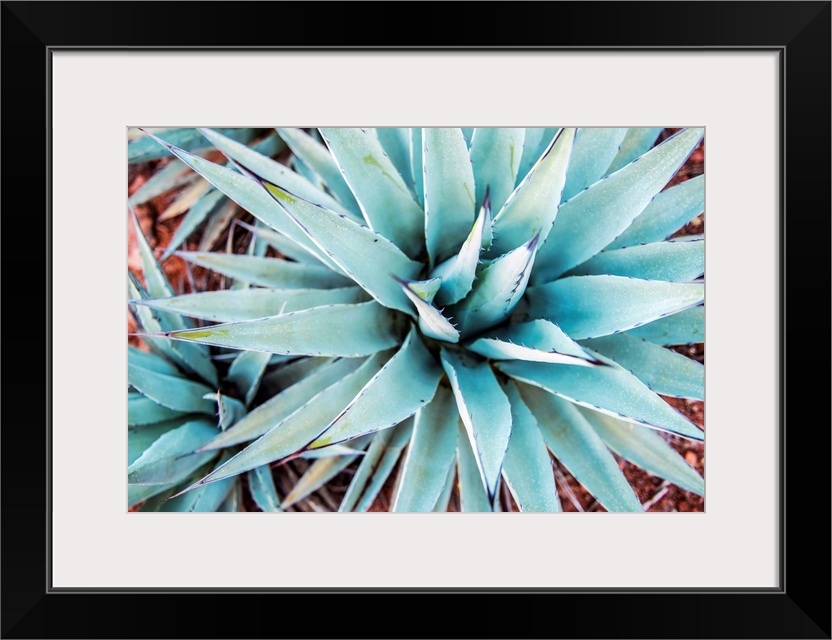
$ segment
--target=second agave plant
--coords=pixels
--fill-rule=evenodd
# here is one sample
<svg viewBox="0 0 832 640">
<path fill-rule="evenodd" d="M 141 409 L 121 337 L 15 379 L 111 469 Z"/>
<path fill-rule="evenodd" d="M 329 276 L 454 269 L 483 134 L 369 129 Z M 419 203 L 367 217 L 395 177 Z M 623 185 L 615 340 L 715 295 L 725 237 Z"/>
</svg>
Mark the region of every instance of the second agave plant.
<svg viewBox="0 0 832 640">
<path fill-rule="evenodd" d="M 446 511 L 451 500 L 463 511 L 560 511 L 568 486 L 558 481 L 559 468 L 569 472 L 608 512 L 645 510 L 618 463 L 623 459 L 690 492 L 704 495 L 704 479 L 668 442 L 668 435 L 702 442 L 703 430 L 669 404 L 666 397 L 704 400 L 704 366 L 677 348 L 704 342 L 704 236 L 677 233 L 704 211 L 704 174 L 668 187 L 703 137 L 703 129 L 685 128 L 658 143 L 662 128 L 276 128 L 279 144 L 264 155 L 255 141 L 205 128 L 191 132 L 228 159 L 220 164 L 170 143 L 164 132 L 146 133 L 152 139 L 254 219 L 251 244 L 271 245 L 270 255 L 179 251 L 176 256 L 235 280 L 232 288 L 175 295 L 163 288 L 131 283 L 131 309 L 148 317 L 145 336 L 162 358 L 189 352 L 206 362 L 234 362 L 224 384 L 214 372 L 163 365 L 137 354 L 130 400 L 171 409 L 139 387 L 155 376 L 174 376 L 200 386 L 193 406 L 219 409 L 219 425 L 208 425 L 203 414 L 194 446 L 182 445 L 167 462 L 188 469 L 156 494 L 174 500 L 243 478 L 252 492 L 266 485 L 276 510 L 291 506 L 346 472 L 352 474 L 336 505 L 339 511 L 366 510 L 386 485 L 392 511 Z M 275 491 L 272 474 L 298 457 L 310 460 L 304 474 L 282 496 Z M 143 462 L 165 465 L 165 448 L 150 440 L 145 451 L 136 451 L 130 469 Z M 221 387 L 236 375 L 252 384 Z M 178 321 L 152 324 L 154 314 Z"/>
</svg>

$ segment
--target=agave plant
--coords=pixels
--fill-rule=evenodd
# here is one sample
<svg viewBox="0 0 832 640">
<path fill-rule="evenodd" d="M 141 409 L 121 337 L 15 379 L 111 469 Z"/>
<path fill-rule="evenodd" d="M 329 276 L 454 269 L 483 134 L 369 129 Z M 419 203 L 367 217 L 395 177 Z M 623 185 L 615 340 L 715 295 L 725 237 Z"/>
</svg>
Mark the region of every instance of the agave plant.
<svg viewBox="0 0 832 640">
<path fill-rule="evenodd" d="M 632 128 L 432 128 L 402 129 L 320 128 L 318 138 L 299 129 L 277 129 L 304 171 L 295 171 L 212 129 L 197 131 L 230 161 L 222 166 L 149 134 L 162 146 L 259 221 L 252 231 L 279 251 L 279 257 L 180 251 L 182 258 L 246 284 L 236 289 L 179 295 L 132 295 L 135 307 L 181 322 L 194 317 L 204 326 L 144 326 L 146 339 L 164 349 L 235 349 L 259 364 L 282 358 L 262 380 L 272 387 L 257 407 L 188 453 L 227 455 L 176 498 L 302 457 L 319 457 L 282 501 L 284 507 L 310 494 L 348 467 L 354 471 L 338 510 L 366 510 L 396 467 L 393 511 L 445 511 L 455 487 L 464 512 L 508 509 L 507 494 L 521 511 L 560 511 L 553 458 L 609 511 L 644 510 L 620 468 L 615 455 L 700 495 L 705 483 L 659 432 L 701 442 L 704 432 L 660 396 L 703 399 L 704 366 L 669 347 L 704 342 L 704 239 L 698 236 L 670 237 L 704 210 L 704 175 L 664 189 L 703 137 L 702 129 L 684 129 L 655 146 L 660 129 Z"/>
<path fill-rule="evenodd" d="M 165 260 L 200 228 L 202 233 L 198 243 L 199 250 L 208 250 L 216 244 L 234 218 L 238 209 L 235 203 L 175 157 L 169 163 L 157 166 L 151 176 L 130 196 L 129 205 L 136 207 L 164 195 L 168 201 L 164 209 L 160 211 L 156 221 L 161 222 L 183 216 L 160 259 Z M 274 158 L 286 149 L 286 145 L 276 132 L 251 128 L 221 129 L 232 139 L 248 144 L 259 153 Z M 134 166 L 161 159 L 170 155 L 152 139 L 146 137 L 137 129 L 131 128 L 128 132 L 128 166 Z M 192 128 L 163 128 L 154 130 L 155 134 L 172 143 L 204 156 L 211 154 L 221 156 L 202 135 Z"/>
<path fill-rule="evenodd" d="M 128 346 L 128 506 L 141 511 L 236 511 L 242 508 L 242 485 L 236 477 L 181 496 L 175 495 L 230 457 L 228 452 L 212 451 L 191 455 L 194 450 L 236 422 L 246 412 L 246 406 L 257 389 L 267 362 L 260 364 L 259 354 L 242 354 L 235 358 L 228 369 L 227 383 L 241 389 L 242 401 L 216 390 L 220 387 L 219 371 L 207 348 L 200 345 L 145 339 L 148 352 Z M 171 297 L 173 291 L 133 215 L 146 288 L 132 274 L 128 273 L 128 293 L 130 300 Z M 131 305 L 137 325 L 146 333 L 194 327 L 187 318 L 154 310 L 147 306 Z M 252 471 L 252 480 L 249 484 L 254 501 L 264 510 L 278 503 L 270 471 L 261 469 Z"/>
</svg>

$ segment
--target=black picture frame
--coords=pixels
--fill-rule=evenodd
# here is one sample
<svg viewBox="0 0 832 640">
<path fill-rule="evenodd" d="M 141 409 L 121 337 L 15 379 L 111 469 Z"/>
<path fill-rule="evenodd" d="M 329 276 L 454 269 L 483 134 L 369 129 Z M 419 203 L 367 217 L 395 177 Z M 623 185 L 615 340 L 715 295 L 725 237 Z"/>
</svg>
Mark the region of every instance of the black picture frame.
<svg viewBox="0 0 832 640">
<path fill-rule="evenodd" d="M 464 637 L 830 638 L 830 447 L 828 343 L 830 316 L 830 2 L 679 2 L 397 3 L 394 14 L 411 17 L 397 23 L 394 34 L 373 30 L 367 16 L 394 6 L 365 3 L 225 2 L 3 2 L 0 17 L 2 52 L 2 250 L 3 346 L 0 510 L 2 514 L 0 632 L 3 638 L 196 637 L 434 637 L 445 635 Z M 50 434 L 50 388 L 62 382 L 50 378 L 51 292 L 48 278 L 52 245 L 50 185 L 49 88 L 52 52 L 61 49 L 187 48 L 204 49 L 218 47 L 466 49 L 584 48 L 733 50 L 765 49 L 779 52 L 781 81 L 780 352 L 780 513 L 780 586 L 773 589 L 459 590 L 318 590 L 271 592 L 264 590 L 56 590 L 51 587 L 49 553 L 51 481 Z M 94 487 L 78 487 L 78 500 L 95 500 Z M 404 621 L 391 628 L 382 620 Z M 570 29 L 552 29 L 554 20 Z"/>
</svg>

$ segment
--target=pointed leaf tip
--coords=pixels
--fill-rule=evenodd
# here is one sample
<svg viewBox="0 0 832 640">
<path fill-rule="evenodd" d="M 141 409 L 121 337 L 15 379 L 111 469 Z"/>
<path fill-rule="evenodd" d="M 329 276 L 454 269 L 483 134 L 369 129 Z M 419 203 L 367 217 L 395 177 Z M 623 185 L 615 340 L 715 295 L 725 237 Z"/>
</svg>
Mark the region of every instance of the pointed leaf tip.
<svg viewBox="0 0 832 640">
<path fill-rule="evenodd" d="M 463 329 L 463 337 L 468 337 L 498 324 L 505 320 L 515 308 L 524 294 L 528 283 L 542 234 L 536 233 L 532 239 L 490 262 L 478 272 L 478 279 L 473 287 L 473 292 L 449 310 L 460 322 Z"/>
<path fill-rule="evenodd" d="M 498 251 L 504 252 L 518 246 L 535 233 L 540 232 L 542 241 L 546 239 L 558 214 L 560 197 L 564 187 L 575 135 L 575 129 L 561 129 L 555 136 L 530 171 L 508 198 L 494 219 L 495 239 L 495 246 Z"/>
<path fill-rule="evenodd" d="M 442 314 L 443 309 L 438 309 L 431 304 L 427 297 L 432 298 L 438 290 L 442 278 L 434 278 L 437 284 L 426 289 L 419 286 L 433 281 L 416 282 L 403 280 L 394 275 L 391 276 L 398 282 L 407 296 L 416 308 L 419 314 L 419 326 L 424 334 L 435 339 L 455 343 L 460 340 L 460 334 L 451 321 Z"/>
</svg>

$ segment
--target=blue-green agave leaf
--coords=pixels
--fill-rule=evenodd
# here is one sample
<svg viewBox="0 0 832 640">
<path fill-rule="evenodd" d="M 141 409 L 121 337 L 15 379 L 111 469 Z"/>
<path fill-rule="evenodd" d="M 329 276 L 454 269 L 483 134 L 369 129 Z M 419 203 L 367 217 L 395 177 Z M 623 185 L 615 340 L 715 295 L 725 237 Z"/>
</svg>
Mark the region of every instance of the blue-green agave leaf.
<svg viewBox="0 0 832 640">
<path fill-rule="evenodd" d="M 331 289 L 282 289 L 262 288 L 210 291 L 152 300 L 137 300 L 132 302 L 154 308 L 214 322 L 236 322 L 253 320 L 316 307 L 337 304 L 347 304 L 365 302 L 370 298 L 359 286 Z"/>
<path fill-rule="evenodd" d="M 169 484 L 137 485 L 128 485 L 127 495 L 128 501 L 127 506 L 132 507 L 139 503 L 156 496 L 164 495 L 165 498 L 173 493 L 177 483 Z"/>
<path fill-rule="evenodd" d="M 535 418 L 524 402 L 513 383 L 509 381 L 502 386 L 511 404 L 512 426 L 511 436 L 503 467 L 503 476 L 520 510 L 524 512 L 560 512 L 561 508 L 557 493 L 551 459 Z"/>
<path fill-rule="evenodd" d="M 141 329 L 147 332 L 156 332 L 161 331 L 161 325 L 158 319 L 149 308 L 132 305 L 131 309 L 138 324 Z M 128 270 L 128 303 L 132 304 L 132 301 L 140 299 L 149 299 L 150 295 L 138 280 L 136 276 Z M 177 362 L 179 362 L 179 357 L 170 353 L 168 349 L 161 348 L 167 346 L 164 341 L 155 341 L 151 340 L 147 342 L 148 346 L 153 352 L 157 353 Z"/>
<path fill-rule="evenodd" d="M 185 412 L 177 411 L 170 409 L 159 404 L 146 396 L 138 395 L 137 397 L 128 397 L 128 425 L 133 426 L 147 425 L 176 418 L 185 414 Z"/>
<path fill-rule="evenodd" d="M 208 473 L 213 466 L 210 461 L 187 476 L 184 481 L 161 484 L 128 484 L 128 506 L 133 506 L 140 502 L 144 502 L 137 510 L 145 512 L 157 512 L 170 499 L 178 495 L 177 491 L 182 487 L 194 481 Z"/>
<path fill-rule="evenodd" d="M 251 176 L 245 176 L 229 168 L 208 161 L 160 141 L 163 146 L 193 169 L 240 206 L 266 225 L 284 234 L 305 248 L 322 262 L 339 273 L 340 271 L 331 260 L 318 249 L 315 245 L 298 227 L 256 179 Z"/>
<path fill-rule="evenodd" d="M 181 376 L 179 370 L 166 359 L 160 356 L 148 352 L 142 351 L 128 344 L 128 361 L 135 365 L 148 370 L 168 375 Z"/>
<path fill-rule="evenodd" d="M 238 220 L 236 224 L 249 231 L 256 237 L 259 243 L 265 243 L 271 246 L 285 257 L 300 263 L 316 265 L 320 265 L 320 260 L 305 247 L 288 237 L 263 225 L 263 223 L 256 219 L 256 226 L 249 225 Z M 255 253 L 255 255 L 264 255 L 260 254 Z"/>
<path fill-rule="evenodd" d="M 669 188 L 659 193 L 653 200 L 622 234 L 609 243 L 608 248 L 617 248 L 661 241 L 667 238 L 704 211 L 705 189 L 704 174 Z"/>
<path fill-rule="evenodd" d="M 189 412 L 197 412 L 213 414 L 214 410 L 211 402 L 204 399 L 203 395 L 216 393 L 212 389 L 202 384 L 180 377 L 163 374 L 140 367 L 132 362 L 128 362 L 128 383 L 146 396 L 163 406 L 176 411 Z"/>
<path fill-rule="evenodd" d="M 455 459 L 453 459 L 448 469 L 448 471 L 444 486 L 436 503 L 433 508 L 433 512 L 437 512 L 442 513 L 447 512 L 454 486 L 455 486 L 456 472 L 456 468 Z"/>
<path fill-rule="evenodd" d="M 240 480 L 236 480 L 232 482 L 232 487 L 220 505 L 216 509 L 217 512 L 242 512 L 246 511 L 245 507 L 243 503 L 242 486 Z"/>
<path fill-rule="evenodd" d="M 160 216 L 157 221 L 167 220 L 188 211 L 185 217 L 177 228 L 161 259 L 166 260 L 187 238 L 191 233 L 207 219 L 209 221 L 200 240 L 200 247 L 213 245 L 236 212 L 236 204 L 226 198 L 223 192 L 213 188 L 209 182 L 201 179 L 180 195 Z M 283 143 L 276 135 L 271 135 L 252 147 L 260 153 L 274 154 Z M 188 171 L 189 167 L 181 162 L 178 158 L 173 158 L 174 163 L 186 170 L 189 178 L 196 178 L 199 174 Z"/>
<path fill-rule="evenodd" d="M 438 292 L 442 284 L 442 280 L 439 276 L 425 280 L 417 281 L 406 281 L 410 291 L 418 296 L 423 302 L 432 303 Z"/>
<path fill-rule="evenodd" d="M 425 221 L 425 236 L 431 266 L 458 251 L 470 231 L 476 215 L 474 175 L 466 144 L 460 128 L 423 128 L 423 154 Z"/>
<path fill-rule="evenodd" d="M 268 184 L 263 183 L 274 199 L 319 248 L 358 284 L 383 305 L 414 315 L 412 306 L 398 284 L 390 275 L 405 279 L 416 279 L 422 268 L 421 264 L 408 258 L 398 247 L 383 236 L 363 226 Z"/>
<path fill-rule="evenodd" d="M 422 164 L 423 160 L 422 139 L 422 128 L 418 127 L 414 127 L 410 129 L 410 150 L 411 172 L 413 179 L 414 188 L 416 200 L 421 208 L 424 204 L 424 173 Z"/>
<path fill-rule="evenodd" d="M 299 453 L 298 457 L 304 459 L 317 459 L 331 457 L 350 455 L 364 455 L 364 452 L 356 449 L 351 446 L 336 444 L 317 449 L 309 450 Z M 361 439 L 359 438 L 349 444 L 353 445 Z"/>
<path fill-rule="evenodd" d="M 359 203 L 365 219 L 371 228 L 394 243 L 411 258 L 418 256 L 424 246 L 424 212 L 415 200 L 401 176 L 385 153 L 377 137 L 362 129 L 356 128 L 321 128 L 320 131 L 337 162 L 341 171 Z"/>
<path fill-rule="evenodd" d="M 210 148 L 210 145 L 202 135 L 194 128 L 179 128 L 158 131 L 153 134 L 148 131 L 144 131 L 151 137 L 144 137 L 128 143 L 128 163 L 144 162 L 164 157 L 165 153 L 156 143 L 157 139 L 169 145 L 173 145 L 188 151 L 195 151 Z M 249 128 L 226 128 L 216 130 L 229 138 L 243 142 L 248 142 L 254 138 L 257 130 Z"/>
<path fill-rule="evenodd" d="M 250 145 L 253 150 L 263 155 L 272 157 L 287 149 L 286 143 L 274 132 L 265 137 L 255 144 Z"/>
<path fill-rule="evenodd" d="M 499 384 L 488 362 L 463 352 L 458 352 L 443 348 L 441 352 L 441 361 L 450 382 L 461 418 L 475 453 L 481 476 L 490 497 L 494 495 L 508 444 L 512 425 L 510 404 Z"/>
<path fill-rule="evenodd" d="M 299 158 L 297 156 L 293 156 L 290 160 L 292 169 L 320 189 L 324 189 L 325 185 L 324 182 L 320 176 Z"/>
<path fill-rule="evenodd" d="M 517 176 L 515 186 L 526 176 L 533 165 L 539 159 L 540 155 L 539 151 L 541 147 L 544 136 L 545 128 L 536 127 L 534 128 L 525 128 L 523 146 L 521 157 L 520 165 Z"/>
<path fill-rule="evenodd" d="M 583 341 L 582 346 L 613 360 L 634 374 L 655 392 L 668 396 L 704 400 L 704 366 L 696 361 L 656 344 L 625 334 L 617 334 Z"/>
<path fill-rule="evenodd" d="M 294 171 L 298 173 L 320 189 L 325 189 L 325 184 L 322 178 L 312 169 L 297 156 L 293 156 L 290 161 L 290 165 Z"/>
<path fill-rule="evenodd" d="M 172 255 L 184 242 L 208 217 L 212 213 L 219 203 L 225 199 L 225 194 L 218 190 L 213 190 L 198 201 L 188 212 L 176 230 L 161 258 L 163 262 Z"/>
<path fill-rule="evenodd" d="M 181 418 L 177 418 L 146 425 L 128 428 L 128 465 L 130 465 L 136 460 L 162 435 L 183 424 L 187 421 Z"/>
<path fill-rule="evenodd" d="M 461 130 L 467 145 L 470 147 L 472 143 L 473 139 L 473 134 L 475 129 L 472 127 L 462 127 Z"/>
<path fill-rule="evenodd" d="M 207 348 L 202 345 L 196 344 L 182 343 L 171 345 L 171 352 L 175 354 L 177 358 L 186 369 L 196 374 L 214 387 L 219 385 L 216 369 L 210 358 L 206 353 Z M 170 325 L 166 326 L 163 323 L 161 328 L 170 330 Z"/>
<path fill-rule="evenodd" d="M 247 254 L 262 257 L 266 256 L 271 245 L 268 240 L 261 231 L 281 237 L 281 240 L 287 240 L 296 249 L 299 254 L 305 254 L 302 260 L 295 260 L 299 262 L 311 263 L 314 261 L 314 257 L 306 253 L 299 245 L 275 232 L 266 228 L 262 223 L 255 219 L 254 225 L 246 225 L 251 232 Z M 275 247 L 280 257 L 294 260 L 296 259 L 282 253 Z M 239 225 L 239 219 L 235 222 Z"/>
<path fill-rule="evenodd" d="M 176 195 L 170 205 L 155 219 L 159 222 L 170 220 L 179 216 L 195 206 L 205 196 L 212 190 L 212 185 L 205 180 L 199 179 L 190 184 L 184 189 Z"/>
<path fill-rule="evenodd" d="M 703 343 L 705 336 L 705 306 L 696 306 L 627 331 L 628 335 L 644 339 L 663 346 L 671 346 Z"/>
<path fill-rule="evenodd" d="M 628 330 L 699 304 L 704 301 L 704 283 L 673 283 L 606 275 L 591 276 L 575 276 L 561 279 L 551 283 L 527 288 L 528 303 L 528 317 L 550 319 L 575 340 L 592 338 Z"/>
<path fill-rule="evenodd" d="M 235 254 L 179 251 L 177 255 L 189 262 L 250 284 L 276 288 L 293 289 L 315 288 L 322 289 L 348 286 L 353 284 L 350 279 L 335 273 L 323 266 L 298 263 L 276 258 L 260 257 L 241 254 Z"/>
<path fill-rule="evenodd" d="M 322 458 L 313 462 L 282 502 L 281 507 L 285 509 L 300 501 L 319 489 L 356 460 L 359 455 L 348 455 Z M 370 438 L 361 438 L 354 443 L 359 446 L 364 446 Z M 359 444 L 359 440 L 364 441 Z"/>
<path fill-rule="evenodd" d="M 224 347 L 290 355 L 333 356 L 357 357 L 367 355 L 399 344 L 400 340 L 397 334 L 396 319 L 389 310 L 372 301 L 366 303 L 328 305 L 257 320 L 214 325 L 209 327 L 164 333 L 165 337 Z"/>
<path fill-rule="evenodd" d="M 476 276 L 476 272 L 486 235 L 490 238 L 491 234 L 491 210 L 489 197 L 486 198 L 472 229 L 457 256 L 451 258 L 435 268 L 432 275 L 441 278 L 441 286 L 436 298 L 438 303 L 444 305 L 453 304 L 461 300 L 471 291 Z"/>
<path fill-rule="evenodd" d="M 482 207 L 488 192 L 493 210 L 500 211 L 514 189 L 520 164 L 526 130 L 522 128 L 500 128 L 489 127 L 474 129 L 470 152 L 476 187 L 476 210 Z"/>
<path fill-rule="evenodd" d="M 201 345 L 189 345 L 184 343 L 174 346 L 169 340 L 144 336 L 143 339 L 151 350 L 164 356 L 180 365 L 188 371 L 195 373 L 214 386 L 218 385 L 218 379 L 215 367 L 202 350 Z M 133 305 L 132 310 L 140 328 L 147 333 L 158 333 L 165 329 L 170 329 L 170 323 L 163 324 L 150 308 L 143 306 Z M 133 299 L 147 299 L 149 295 L 132 274 L 128 272 L 128 296 Z"/>
<path fill-rule="evenodd" d="M 545 241 L 555 220 L 565 181 L 575 135 L 575 128 L 562 129 L 552 141 L 526 176 L 520 183 L 494 218 L 494 245 L 490 251 L 506 251 L 527 242 L 538 234 L 541 244 Z"/>
<path fill-rule="evenodd" d="M 465 427 L 458 421 L 457 453 L 458 467 L 458 480 L 462 512 L 491 512 L 492 510 L 488 495 L 484 486 L 476 456 L 473 450 Z"/>
<path fill-rule="evenodd" d="M 278 496 L 270 466 L 267 464 L 258 467 L 248 472 L 248 483 L 250 492 L 253 500 L 260 510 L 264 512 L 282 512 L 283 510 L 280 504 L 280 500 Z"/>
<path fill-rule="evenodd" d="M 357 469 L 339 506 L 338 512 L 350 512 L 355 508 L 376 467 L 379 463 L 396 429 L 377 431 L 372 437 L 370 444 Z M 330 448 L 326 447 L 323 451 Z"/>
<path fill-rule="evenodd" d="M 527 386 L 521 386 L 520 391 L 529 408 L 536 418 L 542 435 L 547 445 L 557 458 L 580 483 L 610 512 L 642 512 L 643 508 L 612 454 L 601 438 L 574 405 L 542 390 Z"/>
<path fill-rule="evenodd" d="M 134 299 L 149 299 L 150 295 L 143 285 L 133 273 L 128 269 L 127 273 L 128 277 L 128 303 Z M 149 310 L 145 310 L 147 313 L 137 313 L 136 318 L 137 322 L 141 325 L 145 320 L 149 321 L 149 324 L 158 326 L 158 319 L 151 314 Z M 150 348 L 156 354 L 157 350 Z"/>
<path fill-rule="evenodd" d="M 568 336 L 556 325 L 546 320 L 535 320 L 530 322 L 511 324 L 489 332 L 483 337 L 476 340 L 467 346 L 469 350 L 494 360 L 520 360 L 589 366 L 598 364 L 596 359 Z"/>
<path fill-rule="evenodd" d="M 367 384 L 345 409 L 336 416 L 322 434 L 309 447 L 316 448 L 341 442 L 396 425 L 412 415 L 433 398 L 442 373 L 441 369 L 425 346 L 414 327 L 406 338 L 401 348 Z"/>
<path fill-rule="evenodd" d="M 688 282 L 704 274 L 705 250 L 704 240 L 690 240 L 688 241 L 665 241 L 611 250 L 602 251 L 579 266 L 569 271 L 566 275 L 612 275 L 651 280 L 660 280 L 674 282 Z"/>
<path fill-rule="evenodd" d="M 272 396 L 275 391 L 280 391 L 304 379 L 313 373 L 319 367 L 332 362 L 337 358 L 327 357 L 301 357 L 284 363 L 282 366 L 266 374 L 263 379 L 263 385 L 269 387 Z M 273 355 L 272 358 L 290 358 L 290 356 L 279 356 Z M 280 360 L 277 364 L 281 364 Z"/>
<path fill-rule="evenodd" d="M 236 479 L 228 479 L 208 486 L 199 487 L 195 490 L 182 494 L 178 494 L 161 505 L 159 512 L 207 512 L 212 513 L 217 511 L 233 489 Z M 223 455 L 217 464 L 218 467 L 227 459 L 227 455 Z"/>
<path fill-rule="evenodd" d="M 128 483 L 133 484 L 163 484 L 179 482 L 216 455 L 214 451 L 192 455 L 187 455 L 216 434 L 216 428 L 204 420 L 190 421 L 163 434 L 128 467 Z"/>
<path fill-rule="evenodd" d="M 440 387 L 432 401 L 417 412 L 414 423 L 413 433 L 401 469 L 401 477 L 392 505 L 392 512 L 424 512 L 433 510 L 445 486 L 449 470 L 454 463 L 456 452 L 458 415 L 452 393 L 444 387 Z"/>
<path fill-rule="evenodd" d="M 523 180 L 538 160 L 543 152 L 549 145 L 561 128 L 526 128 L 525 132 L 523 149 L 521 157 L 520 165 L 517 176 L 517 185 Z"/>
<path fill-rule="evenodd" d="M 200 127 L 199 131 L 230 159 L 247 170 L 263 179 L 303 198 L 341 214 L 353 215 L 350 211 L 334 198 L 314 185 L 301 175 L 272 159 L 242 144 L 236 142 L 210 129 Z"/>
<path fill-rule="evenodd" d="M 576 135 L 569 167 L 569 172 L 563 191 L 561 199 L 565 201 L 596 182 L 605 175 L 610 164 L 618 153 L 627 132 L 628 128 L 594 127 L 578 128 Z"/>
<path fill-rule="evenodd" d="M 231 200 L 227 199 L 217 208 L 209 214 L 207 221 L 202 231 L 197 248 L 197 252 L 206 252 L 218 245 L 222 236 L 225 232 L 232 224 L 236 218 L 238 210 L 237 205 Z M 229 234 L 228 238 L 226 242 L 230 250 L 228 243 L 233 241 L 233 234 Z"/>
<path fill-rule="evenodd" d="M 246 405 L 251 404 L 259 387 L 261 379 L 270 359 L 270 354 L 253 351 L 244 351 L 237 356 L 229 368 L 226 380 L 233 384 L 244 397 Z"/>
<path fill-rule="evenodd" d="M 496 367 L 509 376 L 526 384 L 536 386 L 572 402 L 622 419 L 676 434 L 689 439 L 699 441 L 703 440 L 702 432 L 699 428 L 652 391 L 634 375 L 617 365 L 590 367 L 577 367 L 566 365 L 516 361 L 497 362 Z"/>
<path fill-rule="evenodd" d="M 393 164 L 408 186 L 413 192 L 415 190 L 410 159 L 410 135 L 409 130 L 405 128 L 385 127 L 375 129 L 382 146 Z"/>
<path fill-rule="evenodd" d="M 224 465 L 201 480 L 198 484 L 204 484 L 216 481 L 248 471 L 254 468 L 286 457 L 299 451 L 320 435 L 349 402 L 354 398 L 378 371 L 384 359 L 383 354 L 375 354 L 364 363 L 354 372 L 346 376 L 326 389 L 325 393 L 319 393 L 235 456 Z"/>
<path fill-rule="evenodd" d="M 525 244 L 491 261 L 478 271 L 478 279 L 470 295 L 448 309 L 448 314 L 456 319 L 462 328 L 462 337 L 468 337 L 501 322 L 507 318 L 517 305 L 525 292 L 539 245 L 539 234 Z"/>
<path fill-rule="evenodd" d="M 356 215 L 360 215 L 360 209 L 351 190 L 344 179 L 336 163 L 327 147 L 299 129 L 293 128 L 278 128 L 277 131 L 286 142 L 294 154 L 321 177 L 326 185 L 341 202 L 346 207 Z"/>
<path fill-rule="evenodd" d="M 266 257 L 270 246 L 267 240 L 257 233 L 252 232 L 248 240 L 248 245 L 245 254 L 257 257 Z M 235 280 L 229 288 L 232 290 L 252 288 L 250 284 Z M 232 224 L 227 243 L 227 252 L 232 252 L 233 248 L 229 245 L 233 241 L 236 224 Z M 255 225 L 248 228 L 255 230 L 264 229 L 264 225 L 255 219 Z M 286 256 L 277 256 L 286 259 L 291 259 Z"/>
<path fill-rule="evenodd" d="M 323 364 L 312 371 L 305 377 L 298 380 L 246 415 L 230 429 L 218 435 L 212 440 L 204 445 L 200 450 L 218 449 L 253 440 L 266 433 L 286 419 L 314 398 L 342 379 L 356 371 L 363 364 L 363 359 L 343 358 L 336 361 Z"/>
<path fill-rule="evenodd" d="M 704 129 L 687 129 L 676 134 L 629 165 L 599 181 L 561 205 L 548 242 L 542 247 L 534 282 L 547 282 L 592 257 L 622 233 L 675 174 L 702 138 Z M 499 226 L 494 226 L 499 238 Z"/>
<path fill-rule="evenodd" d="M 426 336 L 439 340 L 455 343 L 459 341 L 459 332 L 443 313 L 423 298 L 424 292 L 423 283 L 426 281 L 407 281 L 398 279 L 404 292 L 413 303 L 419 315 L 419 327 Z M 431 281 L 441 282 L 441 278 L 435 278 Z"/>
<path fill-rule="evenodd" d="M 176 486 L 172 486 L 167 489 L 147 499 L 139 506 L 135 510 L 138 512 L 158 512 L 162 506 L 171 496 L 175 494 L 176 490 Z M 132 494 L 134 489 L 152 489 L 160 485 L 128 485 L 128 493 Z"/>
<path fill-rule="evenodd" d="M 653 145 L 662 131 L 662 127 L 634 127 L 628 129 L 617 154 L 607 169 L 606 173 L 610 174 L 622 168 L 648 151 Z"/>
<path fill-rule="evenodd" d="M 604 441 L 608 447 L 627 460 L 653 474 L 666 479 L 685 490 L 704 496 L 704 480 L 694 468 L 654 430 L 633 423 L 625 422 L 597 412 L 581 408 L 580 411 Z"/>
<path fill-rule="evenodd" d="M 172 162 L 148 179 L 129 199 L 128 203 L 132 206 L 140 205 L 166 192 L 186 184 L 197 178 L 182 162 L 174 158 Z M 158 146 L 154 143 L 154 149 Z"/>
<path fill-rule="evenodd" d="M 135 211 L 131 208 L 131 217 L 135 230 L 138 250 L 142 263 L 143 274 L 148 294 L 156 298 L 173 296 L 174 292 L 157 261 L 138 221 Z M 180 318 L 161 315 L 160 320 L 174 323 L 181 322 Z"/>
<path fill-rule="evenodd" d="M 413 425 L 413 418 L 409 418 L 389 431 L 393 432 L 386 446 L 379 462 L 375 469 L 368 485 L 354 509 L 355 512 L 366 512 L 372 505 L 391 473 L 411 436 Z"/>
<path fill-rule="evenodd" d="M 219 422 L 218 426 L 224 431 L 236 423 L 245 413 L 245 406 L 241 401 L 229 396 L 225 395 L 218 391 L 216 394 L 206 394 L 205 399 L 215 401 L 218 407 L 217 412 Z"/>
</svg>

